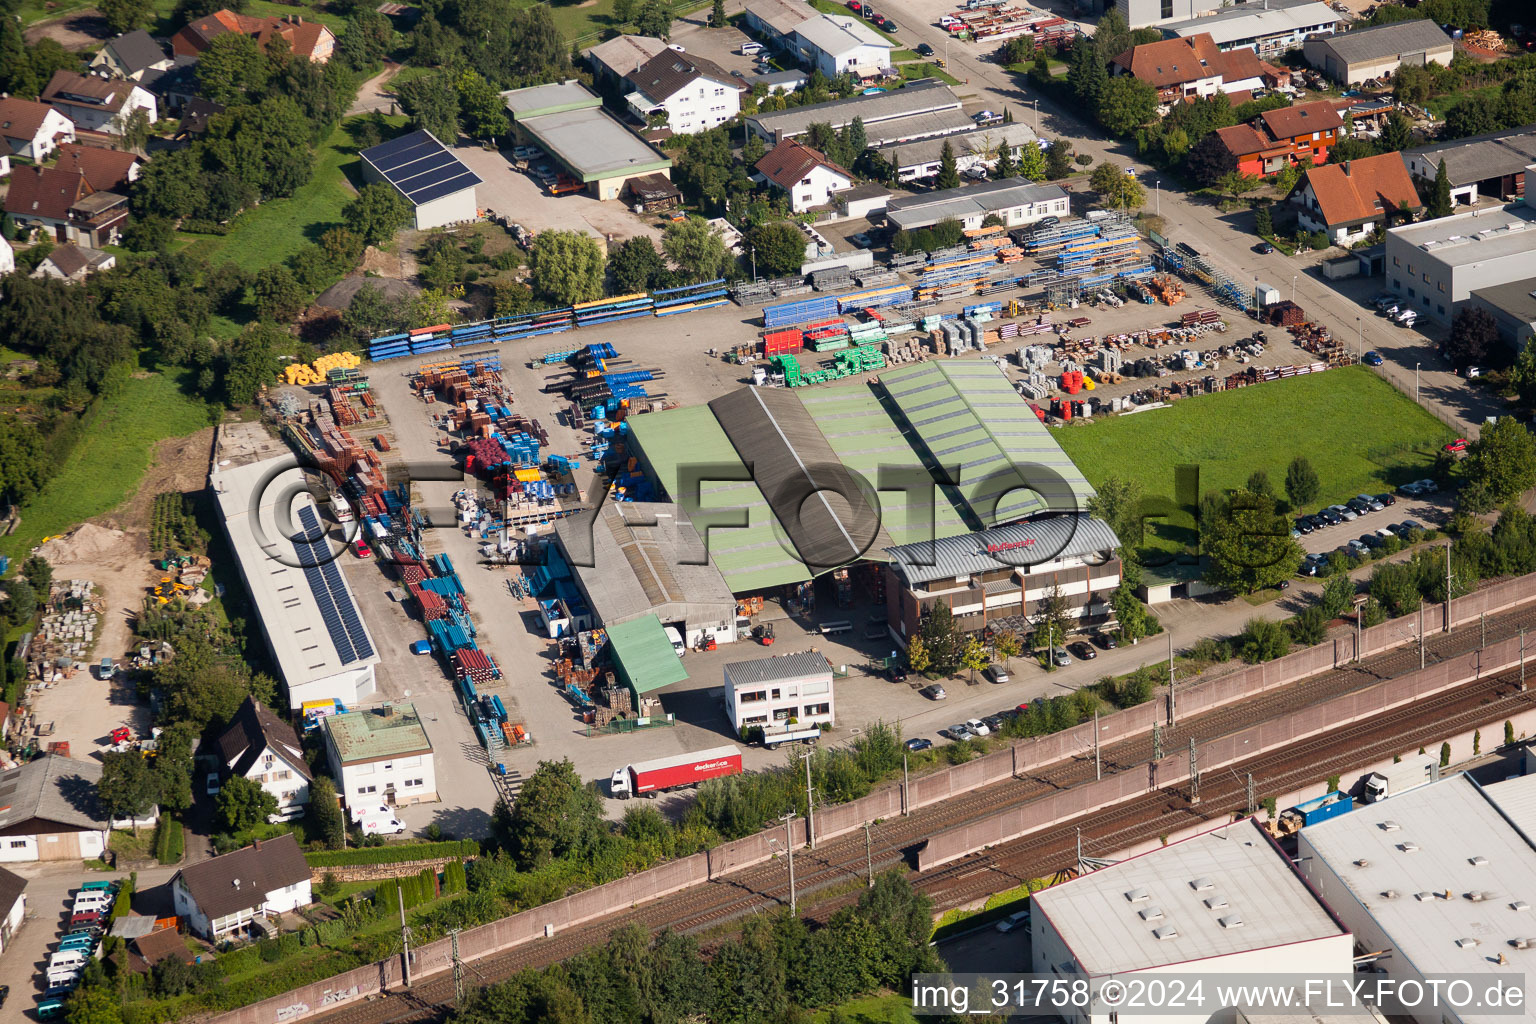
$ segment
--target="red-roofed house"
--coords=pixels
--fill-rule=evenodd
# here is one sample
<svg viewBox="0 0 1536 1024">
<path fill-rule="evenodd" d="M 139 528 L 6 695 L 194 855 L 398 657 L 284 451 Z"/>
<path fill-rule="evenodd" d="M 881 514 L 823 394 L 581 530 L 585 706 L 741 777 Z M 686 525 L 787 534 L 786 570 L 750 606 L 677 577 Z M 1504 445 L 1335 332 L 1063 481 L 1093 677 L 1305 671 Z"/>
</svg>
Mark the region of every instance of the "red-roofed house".
<svg viewBox="0 0 1536 1024">
<path fill-rule="evenodd" d="M 1250 123 L 1217 130 L 1216 135 L 1235 161 L 1237 169 L 1242 173 L 1263 176 L 1274 174 L 1286 165 L 1299 165 L 1303 159 L 1310 159 L 1314 165 L 1324 164 L 1343 124 L 1335 107 L 1327 101 L 1315 101 L 1267 111 Z"/>
<path fill-rule="evenodd" d="M 1333 244 L 1349 245 L 1388 225 L 1388 218 L 1403 219 L 1420 206 L 1418 194 L 1400 154 L 1394 152 L 1309 169 L 1302 181 L 1287 199 L 1297 208 L 1299 226 L 1309 231 L 1324 230 Z"/>
<path fill-rule="evenodd" d="M 190 22 L 171 37 L 172 51 L 175 56 L 197 56 L 205 50 L 213 38 L 231 31 L 240 32 L 255 39 L 264 46 L 279 35 L 287 41 L 292 52 L 317 63 L 325 63 L 333 54 L 336 42 L 335 34 L 320 22 L 308 21 L 298 14 L 279 17 L 255 17 L 243 15 L 224 9 Z"/>
<path fill-rule="evenodd" d="M 13 173 L 4 208 L 22 228 L 39 227 L 49 232 L 57 242 L 75 242 L 95 248 L 116 242 L 129 214 L 127 198 L 121 194 L 93 189 L 81 171 L 58 168 L 23 167 Z"/>
<path fill-rule="evenodd" d="M 1111 63 L 1112 74 L 1131 74 L 1153 86 L 1158 92 L 1159 101 L 1163 106 L 1188 96 L 1212 96 L 1219 92 L 1232 93 L 1259 88 L 1262 84 L 1262 68 L 1253 50 L 1242 47 L 1224 51 L 1218 48 L 1208 32 L 1191 36 L 1162 40 L 1133 47 L 1116 57 Z"/>
<path fill-rule="evenodd" d="M 125 124 L 135 109 L 143 109 L 151 125 L 158 119 L 156 99 L 147 90 L 127 80 L 101 77 L 93 74 L 60 70 L 55 72 L 41 96 L 42 101 L 51 105 L 71 120 L 79 128 L 117 135 L 123 134 Z"/>
<path fill-rule="evenodd" d="M 818 151 L 793 139 L 787 139 L 777 145 L 754 165 L 756 171 L 768 181 L 789 194 L 793 211 L 797 213 L 831 202 L 834 194 L 853 187 L 852 174 L 831 161 Z"/>
<path fill-rule="evenodd" d="M 126 191 L 127 185 L 138 179 L 144 160 L 131 151 L 110 150 L 73 143 L 58 146 L 59 159 L 57 167 L 82 173 L 90 186 L 97 191 Z"/>
<path fill-rule="evenodd" d="M 39 161 L 47 158 L 60 142 L 73 142 L 75 137 L 74 124 L 64 115 L 47 104 L 15 97 L 0 98 L 0 139 L 4 140 L 9 154 Z"/>
</svg>

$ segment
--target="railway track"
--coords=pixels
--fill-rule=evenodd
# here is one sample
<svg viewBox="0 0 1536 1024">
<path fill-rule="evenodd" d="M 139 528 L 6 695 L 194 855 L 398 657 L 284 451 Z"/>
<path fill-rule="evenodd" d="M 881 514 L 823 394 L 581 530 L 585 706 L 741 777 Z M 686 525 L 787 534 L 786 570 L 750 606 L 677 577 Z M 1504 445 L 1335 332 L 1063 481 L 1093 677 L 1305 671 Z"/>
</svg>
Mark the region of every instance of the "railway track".
<svg viewBox="0 0 1536 1024">
<path fill-rule="evenodd" d="M 1159 792 L 1074 821 L 1071 825 L 1027 836 L 912 877 L 942 911 L 1075 864 L 1077 830 L 1094 849 L 1107 852 L 1245 807 L 1245 786 L 1236 772 L 1253 773 L 1259 792 L 1287 792 L 1306 782 L 1374 760 L 1391 751 L 1481 723 L 1536 701 L 1536 693 L 1520 694 L 1514 676 L 1507 674 L 1484 679 L 1240 765 L 1221 769 L 1202 779 L 1199 808 L 1190 808 L 1186 789 Z M 527 944 L 467 963 L 466 973 L 472 984 L 493 983 L 525 968 L 546 966 L 604 941 L 613 929 L 631 923 L 689 933 L 711 932 L 748 915 L 788 902 L 785 867 L 773 860 Z M 1163 732 L 1165 750 L 1226 734 L 1417 669 L 1421 660 L 1417 642 L 1179 722 Z M 1092 761 L 1074 757 L 1026 776 L 985 787 L 879 825 L 879 856 L 872 858 L 876 870 L 909 863 L 910 848 L 926 837 L 1094 778 Z M 314 1018 L 327 1024 L 373 1024 L 442 1019 L 454 999 L 451 972 L 442 972 L 417 983 L 409 993 L 391 994 Z M 796 852 L 797 894 L 803 898 L 862 878 L 866 870 L 865 836 L 859 831 L 820 842 L 817 850 Z M 1424 637 L 1425 665 L 1481 647 L 1483 631 L 1474 625 Z M 1152 737 L 1142 734 L 1106 746 L 1100 751 L 1106 771 L 1123 770 L 1151 759 Z M 1502 640 L 1536 624 L 1535 604 L 1487 619 L 1487 640 Z M 820 919 L 856 898 L 856 894 L 817 902 L 805 915 Z"/>
</svg>

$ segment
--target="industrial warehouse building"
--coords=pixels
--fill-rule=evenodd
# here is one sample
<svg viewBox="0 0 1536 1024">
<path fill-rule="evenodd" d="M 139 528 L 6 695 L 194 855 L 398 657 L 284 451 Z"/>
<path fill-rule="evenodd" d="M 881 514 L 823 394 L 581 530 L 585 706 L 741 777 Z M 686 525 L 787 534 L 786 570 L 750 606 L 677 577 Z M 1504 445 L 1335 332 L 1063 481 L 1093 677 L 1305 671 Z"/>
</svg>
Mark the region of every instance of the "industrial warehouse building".
<svg viewBox="0 0 1536 1024">
<path fill-rule="evenodd" d="M 947 136 L 884 145 L 878 148 L 879 155 L 896 169 L 898 180 L 909 181 L 936 175 L 940 169 L 944 145 L 949 145 L 954 155 L 956 170 L 962 174 L 974 168 L 990 169 L 995 165 L 1003 147 L 1008 147 L 1016 153 L 1024 146 L 1037 144 L 1038 139 L 1034 129 L 1022 123 L 1013 122 Z"/>
<path fill-rule="evenodd" d="M 1535 210 L 1526 201 L 1498 208 L 1469 212 L 1394 228 L 1386 232 L 1385 271 L 1388 289 L 1405 298 L 1422 316 L 1447 326 L 1474 288 L 1486 288 L 1536 277 Z"/>
<path fill-rule="evenodd" d="M 280 457 L 219 468 L 209 476 L 225 530 L 272 656 L 284 684 L 290 709 L 298 710 L 305 701 L 335 699 L 349 706 L 376 692 L 377 648 L 332 553 L 339 542 L 322 537 L 317 507 L 305 486 L 305 477 L 292 456 Z"/>
<path fill-rule="evenodd" d="M 1081 513 L 1094 491 L 1000 369 L 989 361 L 940 361 L 883 371 L 877 381 L 801 390 L 744 388 L 708 403 L 630 420 L 634 452 L 644 473 L 689 515 L 732 594 L 747 595 L 778 587 L 798 588 L 823 575 L 851 567 L 875 593 L 883 592 L 893 637 L 902 640 L 917 627 L 920 612 L 941 599 L 952 605 L 962 629 L 981 629 L 989 617 L 1030 613 L 1037 598 L 1058 587 L 1075 615 L 1090 619 L 1108 614 L 1107 595 L 1119 583 L 1118 541 L 1108 526 Z M 954 487 L 938 487 L 929 466 L 962 466 Z M 923 572 L 940 550 L 951 562 L 942 581 Z M 687 469 L 700 464 L 713 468 L 703 479 Z"/>
<path fill-rule="evenodd" d="M 102 762 L 47 755 L 0 774 L 0 862 L 70 861 L 78 865 L 81 860 L 92 860 L 106 854 L 109 830 L 107 818 L 96 797 L 102 773 Z"/>
<path fill-rule="evenodd" d="M 863 120 L 868 146 L 879 147 L 888 144 L 957 133 L 974 128 L 974 122 L 961 109 L 961 101 L 951 88 L 935 79 L 924 79 L 902 88 L 797 107 L 782 111 L 758 113 L 745 118 L 746 126 L 770 145 L 806 134 L 814 123 L 826 123 L 839 132 L 856 118 Z"/>
<path fill-rule="evenodd" d="M 1418 19 L 1391 23 L 1347 32 L 1310 38 L 1302 45 L 1306 62 L 1337 82 L 1350 85 L 1392 74 L 1400 66 L 1423 66 L 1432 63 L 1448 66 L 1454 53 L 1454 42 L 1431 20 Z"/>
<path fill-rule="evenodd" d="M 430 132 L 422 129 L 364 150 L 360 153 L 365 181 L 387 183 L 406 199 L 413 209 L 415 230 L 422 230 L 477 220 L 478 214 L 476 188 L 482 181 Z"/>
<path fill-rule="evenodd" d="M 1536 848 L 1516 817 L 1501 807 L 1496 789 L 1487 791 L 1462 773 L 1309 826 L 1298 833 L 1298 869 L 1354 935 L 1360 952 L 1376 954 L 1375 967 L 1397 982 L 1467 974 L 1513 983 L 1536 972 L 1536 944 L 1529 944 L 1532 893 L 1536 893 Z M 1491 1024 L 1509 1018 L 1496 1012 L 1459 1012 L 1442 1005 L 1412 1015 L 1417 1024 Z M 1528 1008 L 1517 1016 L 1530 1019 Z"/>
<path fill-rule="evenodd" d="M 657 173 L 670 179 L 672 161 L 604 111 L 601 99 L 575 80 L 505 91 L 502 96 L 520 141 L 537 144 L 574 179 L 583 183 L 594 197 L 602 200 L 619 199 L 630 179 Z"/>
<path fill-rule="evenodd" d="M 887 204 L 886 217 L 893 228 L 911 230 L 928 227 L 947 219 L 958 220 L 965 229 L 978 229 L 988 215 L 996 215 L 1009 227 L 1033 224 L 1049 216 L 1065 217 L 1070 215 L 1070 202 L 1066 189 L 1054 184 L 1037 184 L 1020 177 L 974 185 L 934 191 L 892 200 Z"/>
<path fill-rule="evenodd" d="M 1248 48 L 1264 59 L 1280 56 L 1286 51 L 1300 46 L 1312 35 L 1333 35 L 1341 21 L 1341 17 L 1320 0 L 1259 0 L 1226 6 L 1207 14 L 1158 26 L 1166 38 L 1186 37 L 1207 33 L 1219 49 Z"/>
<path fill-rule="evenodd" d="M 1524 195 L 1526 167 L 1536 162 L 1536 126 L 1526 125 L 1518 128 L 1427 145 L 1404 151 L 1403 156 L 1410 174 L 1428 190 L 1437 176 L 1439 164 L 1444 161 L 1454 204 L 1475 205 L 1481 196 L 1513 201 Z"/>
<path fill-rule="evenodd" d="M 1482 308 L 1493 316 L 1499 327 L 1500 336 L 1516 351 L 1522 348 L 1527 340 L 1536 335 L 1536 278 L 1529 278 L 1505 284 L 1472 290 L 1467 305 Z"/>
<path fill-rule="evenodd" d="M 1032 972 L 1069 981 L 1178 975 L 1231 976 L 1235 982 L 1279 973 L 1319 978 L 1345 976 L 1353 973 L 1353 939 L 1345 926 L 1305 883 L 1284 853 L 1253 819 L 1247 819 L 1111 864 L 1031 896 Z M 1097 1006 L 1061 1016 L 1077 1024 L 1128 1024 L 1132 1021 L 1196 1024 L 1232 1018 L 1206 1007 L 1183 1015 L 1166 1007 L 1145 1014 Z"/>
</svg>

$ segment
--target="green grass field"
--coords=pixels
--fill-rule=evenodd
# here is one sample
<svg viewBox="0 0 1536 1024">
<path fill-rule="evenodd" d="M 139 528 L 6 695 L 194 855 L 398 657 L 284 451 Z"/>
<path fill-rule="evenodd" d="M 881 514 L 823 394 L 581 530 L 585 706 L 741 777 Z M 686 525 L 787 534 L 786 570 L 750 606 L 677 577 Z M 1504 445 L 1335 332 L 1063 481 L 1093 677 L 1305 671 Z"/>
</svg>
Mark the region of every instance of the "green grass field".
<svg viewBox="0 0 1536 1024">
<path fill-rule="evenodd" d="M 1453 431 L 1365 367 L 1351 367 L 1182 400 L 1170 407 L 1057 430 L 1054 436 L 1090 482 L 1097 484 L 1112 476 L 1140 482 L 1148 495 L 1172 496 L 1175 465 L 1199 466 L 1201 492 L 1242 487 L 1254 470 L 1263 469 L 1281 494 L 1287 466 L 1295 456 L 1305 454 L 1320 478 L 1319 506 L 1336 502 L 1362 492 L 1378 493 L 1426 475 L 1438 445 L 1454 436 Z"/>
<path fill-rule="evenodd" d="M 60 533 L 89 518 L 111 510 L 132 493 L 149 464 L 156 441 L 193 432 L 208 424 L 206 405 L 188 396 L 176 378 L 163 374 L 152 374 L 130 380 L 121 393 L 101 405 L 79 442 L 41 492 L 22 506 L 22 522 L 17 532 L 0 539 L 0 554 L 23 557 L 46 536 Z"/>
<path fill-rule="evenodd" d="M 904 81 L 910 81 L 928 78 L 935 78 L 942 81 L 951 86 L 956 86 L 960 84 L 959 80 L 932 62 L 902 64 L 897 67 Z"/>
<path fill-rule="evenodd" d="M 919 1020 L 911 1011 L 911 999 L 898 993 L 870 996 L 852 1000 L 836 1008 L 842 1019 L 850 1024 L 918 1024 Z M 824 1024 L 830 1017 L 830 1010 L 813 1012 L 811 1019 L 818 1024 Z"/>
</svg>

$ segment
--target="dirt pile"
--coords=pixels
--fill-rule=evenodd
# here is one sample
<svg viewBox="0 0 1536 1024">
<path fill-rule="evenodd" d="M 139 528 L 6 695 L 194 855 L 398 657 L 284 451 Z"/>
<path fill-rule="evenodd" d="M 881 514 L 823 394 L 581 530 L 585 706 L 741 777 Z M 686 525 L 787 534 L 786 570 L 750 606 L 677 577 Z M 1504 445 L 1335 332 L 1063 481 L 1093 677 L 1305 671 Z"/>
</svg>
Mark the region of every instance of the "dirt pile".
<svg viewBox="0 0 1536 1024">
<path fill-rule="evenodd" d="M 36 551 L 54 566 L 80 563 L 100 562 L 122 550 L 125 534 L 122 530 L 109 529 L 87 522 L 66 535 L 54 537 L 40 546 Z"/>
</svg>

